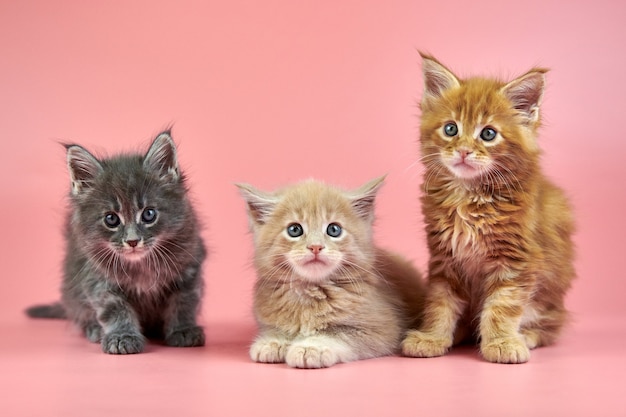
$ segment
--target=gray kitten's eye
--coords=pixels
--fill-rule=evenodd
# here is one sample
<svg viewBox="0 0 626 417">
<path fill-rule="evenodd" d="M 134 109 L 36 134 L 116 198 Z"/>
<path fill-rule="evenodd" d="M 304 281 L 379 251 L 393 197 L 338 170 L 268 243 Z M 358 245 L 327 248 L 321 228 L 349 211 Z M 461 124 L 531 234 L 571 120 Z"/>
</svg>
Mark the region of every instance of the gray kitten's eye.
<svg viewBox="0 0 626 417">
<path fill-rule="evenodd" d="M 485 127 L 481 132 L 480 134 L 480 138 L 485 141 L 490 141 L 494 140 L 497 135 L 497 131 L 494 129 L 490 127 Z"/>
<path fill-rule="evenodd" d="M 110 228 L 115 228 L 120 225 L 121 221 L 118 215 L 114 213 L 107 213 L 104 218 L 105 225 Z"/>
<path fill-rule="evenodd" d="M 141 218 L 144 223 L 148 224 L 152 223 L 156 220 L 157 216 L 157 212 L 156 209 L 150 208 L 146 208 L 142 213 Z"/>
<path fill-rule="evenodd" d="M 342 232 L 342 227 L 336 223 L 332 223 L 328 225 L 326 232 L 328 235 L 335 238 L 340 236 Z"/>
<path fill-rule="evenodd" d="M 301 225 L 297 223 L 291 223 L 287 228 L 287 232 L 290 237 L 298 237 L 303 235 L 303 229 Z"/>
<path fill-rule="evenodd" d="M 458 128 L 456 124 L 452 122 L 445 124 L 443 129 L 446 136 L 452 137 L 457 135 L 458 131 Z"/>
</svg>

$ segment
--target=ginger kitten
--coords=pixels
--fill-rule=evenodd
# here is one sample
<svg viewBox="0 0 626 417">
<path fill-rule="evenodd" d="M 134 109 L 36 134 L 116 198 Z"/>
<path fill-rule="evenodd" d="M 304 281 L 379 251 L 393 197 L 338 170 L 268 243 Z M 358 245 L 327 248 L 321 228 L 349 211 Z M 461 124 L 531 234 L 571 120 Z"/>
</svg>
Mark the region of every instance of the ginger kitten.
<svg viewBox="0 0 626 417">
<path fill-rule="evenodd" d="M 258 278 L 255 288 L 254 311 L 259 327 L 259 334 L 250 349 L 250 356 L 255 362 L 277 363 L 286 362 L 289 366 L 301 368 L 321 368 L 344 362 L 392 354 L 398 350 L 400 341 L 409 327 L 418 324 L 423 298 L 423 285 L 419 274 L 408 261 L 374 246 L 372 236 L 375 195 L 384 180 L 379 178 L 354 191 L 344 191 L 316 181 L 306 181 L 273 193 L 263 192 L 243 183 L 238 186 L 246 202 L 255 245 L 254 261 Z"/>
<path fill-rule="evenodd" d="M 545 87 L 545 69 L 536 68 L 508 83 L 486 78 L 460 79 L 432 57 L 423 54 L 424 88 L 421 106 L 421 153 L 425 167 L 422 204 L 430 255 L 428 280 L 429 287 L 422 326 L 408 334 L 402 345 L 403 354 L 415 357 L 433 357 L 445 354 L 452 345 L 472 334 L 479 339 L 481 355 L 488 361 L 503 363 L 523 363 L 530 359 L 530 349 L 554 343 L 567 317 L 563 298 L 575 274 L 573 263 L 574 251 L 571 236 L 575 228 L 570 206 L 563 192 L 543 175 L 540 168 L 540 152 L 536 138 L 540 120 L 539 111 Z"/>
</svg>

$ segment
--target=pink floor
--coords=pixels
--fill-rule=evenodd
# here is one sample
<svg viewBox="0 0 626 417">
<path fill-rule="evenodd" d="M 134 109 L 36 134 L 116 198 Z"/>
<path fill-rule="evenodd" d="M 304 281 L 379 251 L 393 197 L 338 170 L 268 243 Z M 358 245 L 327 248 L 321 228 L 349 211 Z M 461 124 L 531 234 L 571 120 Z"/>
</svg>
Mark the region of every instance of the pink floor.
<svg viewBox="0 0 626 417">
<path fill-rule="evenodd" d="M 253 416 L 290 417 L 588 416 L 601 417 L 626 416 L 626 277 L 624 269 L 626 225 L 626 152 L 624 104 L 626 100 L 626 2 L 615 0 L 437 0 L 213 0 L 52 1 L 46 0 L 0 1 L 0 325 L 0 417 Z M 535 350 L 529 364 L 509 366 L 485 363 L 474 348 L 463 347 L 442 358 L 418 360 L 398 357 L 380 358 L 309 371 L 251 363 L 246 350 L 255 333 L 251 310 L 254 273 L 251 267 L 252 247 L 244 205 L 233 183 L 248 182 L 266 190 L 311 177 L 350 188 L 387 173 L 377 201 L 376 242 L 407 256 L 423 270 L 428 259 L 419 204 L 421 173 L 417 143 L 422 79 L 418 50 L 431 53 L 462 77 L 477 74 L 512 78 L 535 66 L 549 67 L 539 142 L 546 174 L 566 190 L 576 210 L 577 278 L 565 302 L 575 319 L 555 346 Z M 207 347 L 183 350 L 151 345 L 144 354 L 121 357 L 107 355 L 78 335 L 67 323 L 29 320 L 21 313 L 29 305 L 58 299 L 63 255 L 63 218 L 69 183 L 61 141 L 79 143 L 100 155 L 143 150 L 154 134 L 171 124 L 181 166 L 185 170 L 210 252 L 205 267 L 206 292 L 201 319 L 208 333 Z"/>
<path fill-rule="evenodd" d="M 582 320 L 574 323 L 557 345 L 533 351 L 532 361 L 524 365 L 495 365 L 482 361 L 473 347 L 459 347 L 443 358 L 423 359 L 390 357 L 343 364 L 325 370 L 295 370 L 283 365 L 254 364 L 247 357 L 247 346 L 253 333 L 252 325 L 243 323 L 207 325 L 209 346 L 203 348 L 179 349 L 150 345 L 144 354 L 120 357 L 102 354 L 97 346 L 72 333 L 65 322 L 48 322 L 23 320 L 0 326 L 2 333 L 0 390 L 4 393 L 1 405 L 5 416 L 241 416 L 459 416 L 625 416 L 626 410 L 624 399 L 626 378 L 625 329 L 624 320 Z"/>
</svg>

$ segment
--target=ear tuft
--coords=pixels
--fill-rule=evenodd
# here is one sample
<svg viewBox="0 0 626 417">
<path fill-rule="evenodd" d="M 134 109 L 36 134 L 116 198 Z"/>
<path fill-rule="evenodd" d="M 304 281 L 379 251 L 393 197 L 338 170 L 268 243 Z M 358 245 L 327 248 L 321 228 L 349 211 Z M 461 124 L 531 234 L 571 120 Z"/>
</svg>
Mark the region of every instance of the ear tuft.
<svg viewBox="0 0 626 417">
<path fill-rule="evenodd" d="M 374 216 L 374 207 L 376 195 L 378 191 L 382 186 L 386 177 L 387 176 L 381 176 L 348 193 L 348 196 L 354 209 L 358 216 L 368 220 L 373 220 Z"/>
<path fill-rule="evenodd" d="M 274 211 L 279 199 L 272 195 L 259 190 L 248 184 L 240 184 L 235 184 L 239 189 L 240 193 L 246 202 L 248 214 L 251 224 L 259 224 L 257 225 L 265 224 L 268 219 Z"/>
<path fill-rule="evenodd" d="M 424 85 L 423 100 L 441 97 L 444 92 L 450 89 L 455 88 L 460 86 L 460 82 L 454 74 L 433 57 L 423 53 L 420 54 L 423 60 L 422 66 L 424 79 Z"/>
<path fill-rule="evenodd" d="M 542 101 L 545 88 L 545 74 L 548 69 L 536 68 L 505 85 L 501 91 L 508 99 L 512 103 L 513 107 L 521 113 L 529 124 L 535 123 L 539 121 L 539 111 Z"/>
<path fill-rule="evenodd" d="M 180 174 L 178 165 L 176 147 L 171 135 L 170 131 L 166 131 L 159 134 L 154 140 L 150 148 L 144 158 L 143 164 L 146 169 L 153 172 L 157 172 L 161 178 L 170 180 L 174 183 L 180 179 Z"/>
<path fill-rule="evenodd" d="M 102 166 L 98 160 L 90 153 L 85 149 L 78 145 L 65 145 L 68 169 L 70 174 L 71 183 L 72 187 L 71 191 L 73 195 L 77 195 L 91 187 L 94 180 L 102 171 Z"/>
</svg>

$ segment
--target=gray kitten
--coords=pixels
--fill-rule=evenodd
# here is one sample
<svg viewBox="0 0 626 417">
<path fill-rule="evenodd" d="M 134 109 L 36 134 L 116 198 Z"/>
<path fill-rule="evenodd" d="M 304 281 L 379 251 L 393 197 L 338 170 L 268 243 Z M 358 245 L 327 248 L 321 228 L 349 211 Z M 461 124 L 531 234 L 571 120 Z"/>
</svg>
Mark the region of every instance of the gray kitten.
<svg viewBox="0 0 626 417">
<path fill-rule="evenodd" d="M 71 180 L 70 206 L 66 226 L 66 250 L 61 303 L 31 307 L 26 312 L 31 317 L 68 318 L 78 325 L 91 342 L 100 342 L 105 353 L 118 354 L 138 353 L 144 351 L 145 337 L 163 339 L 167 345 L 181 347 L 205 345 L 204 330 L 195 323 L 202 294 L 201 264 L 206 255 L 197 220 L 187 194 L 185 178 L 179 169 L 175 145 L 168 130 L 157 136 L 145 156 L 133 154 L 99 160 L 79 145 L 67 145 L 67 159 Z"/>
</svg>

